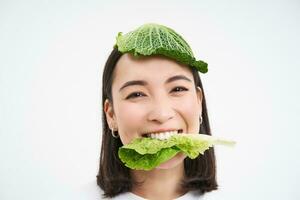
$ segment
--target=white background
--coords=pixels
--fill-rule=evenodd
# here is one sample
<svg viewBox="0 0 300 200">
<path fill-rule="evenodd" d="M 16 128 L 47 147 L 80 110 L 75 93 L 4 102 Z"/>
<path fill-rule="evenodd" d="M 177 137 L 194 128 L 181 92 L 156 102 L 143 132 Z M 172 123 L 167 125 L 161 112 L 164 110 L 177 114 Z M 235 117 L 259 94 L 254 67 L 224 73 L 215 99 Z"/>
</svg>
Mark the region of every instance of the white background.
<svg viewBox="0 0 300 200">
<path fill-rule="evenodd" d="M 300 61 L 299 56 L 300 36 L 300 2 L 295 0 L 269 1 L 202 1 L 198 0 L 172 1 L 102 1 L 98 0 L 74 1 L 15 1 L 0 1 L 0 7 L 0 185 L 0 200 L 31 200 L 50 199 L 54 195 L 58 199 L 65 199 L 60 194 L 68 192 L 73 194 L 96 184 L 101 134 L 101 77 L 105 61 L 115 43 L 115 37 L 119 31 L 126 33 L 145 23 L 152 22 L 163 24 L 173 28 L 185 38 L 191 46 L 196 57 L 209 63 L 209 72 L 201 76 L 206 96 L 213 135 L 235 140 L 238 144 L 233 148 L 220 146 L 216 147 L 219 190 L 209 193 L 205 199 L 239 200 L 266 199 L 278 200 L 285 199 L 300 199 L 298 179 L 300 175 L 299 147 L 300 133 L 299 125 L 300 100 L 299 87 Z"/>
</svg>

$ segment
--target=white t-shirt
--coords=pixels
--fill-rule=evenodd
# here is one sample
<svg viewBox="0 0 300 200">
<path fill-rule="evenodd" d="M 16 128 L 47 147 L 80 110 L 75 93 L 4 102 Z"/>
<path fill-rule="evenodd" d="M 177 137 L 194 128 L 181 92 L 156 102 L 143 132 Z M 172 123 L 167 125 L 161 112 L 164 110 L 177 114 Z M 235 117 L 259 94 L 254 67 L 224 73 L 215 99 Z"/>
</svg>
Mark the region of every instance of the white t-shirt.
<svg viewBox="0 0 300 200">
<path fill-rule="evenodd" d="M 110 199 L 114 200 L 146 200 L 146 199 L 136 195 L 130 192 L 125 192 L 127 193 L 123 193 L 113 198 Z M 198 191 L 191 191 L 178 198 L 174 199 L 175 200 L 201 200 L 202 198 L 203 197 L 199 195 Z"/>
<path fill-rule="evenodd" d="M 134 194 L 130 192 L 123 193 L 118 195 L 118 196 L 111 198 L 102 198 L 103 192 L 100 188 L 96 183 L 96 181 L 92 181 L 92 182 L 87 183 L 75 188 L 71 188 L 67 190 L 63 188 L 63 191 L 53 191 L 53 194 L 44 198 L 44 200 L 146 200 L 146 199 Z M 174 200 L 200 200 L 204 198 L 200 195 L 199 195 L 197 191 L 191 191 L 176 199 Z"/>
</svg>

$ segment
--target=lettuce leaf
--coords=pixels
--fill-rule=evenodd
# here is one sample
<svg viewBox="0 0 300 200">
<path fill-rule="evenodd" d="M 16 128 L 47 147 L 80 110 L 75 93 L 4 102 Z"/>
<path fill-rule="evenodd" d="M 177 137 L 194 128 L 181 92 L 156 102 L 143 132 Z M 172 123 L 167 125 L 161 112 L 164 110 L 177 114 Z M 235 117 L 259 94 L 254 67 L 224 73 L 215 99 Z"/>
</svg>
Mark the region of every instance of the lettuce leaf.
<svg viewBox="0 0 300 200">
<path fill-rule="evenodd" d="M 136 29 L 124 35 L 120 31 L 116 38 L 116 42 L 115 47 L 117 47 L 120 52 L 125 53 L 131 53 L 135 56 L 163 55 L 173 59 L 189 66 L 195 67 L 199 72 L 205 73 L 208 71 L 206 62 L 200 60 L 196 60 L 190 47 L 186 41 L 177 33 L 172 29 L 162 25 L 152 23 L 148 23 L 143 25 Z"/>
<path fill-rule="evenodd" d="M 190 158 L 194 159 L 214 145 L 219 144 L 232 146 L 236 142 L 220 139 L 209 135 L 199 134 L 177 134 L 165 140 L 154 139 L 152 138 L 136 138 L 130 143 L 119 148 L 118 154 L 121 161 L 128 167 L 132 169 L 143 170 L 150 170 L 156 167 L 162 163 L 174 157 L 177 153 L 182 152 Z"/>
</svg>

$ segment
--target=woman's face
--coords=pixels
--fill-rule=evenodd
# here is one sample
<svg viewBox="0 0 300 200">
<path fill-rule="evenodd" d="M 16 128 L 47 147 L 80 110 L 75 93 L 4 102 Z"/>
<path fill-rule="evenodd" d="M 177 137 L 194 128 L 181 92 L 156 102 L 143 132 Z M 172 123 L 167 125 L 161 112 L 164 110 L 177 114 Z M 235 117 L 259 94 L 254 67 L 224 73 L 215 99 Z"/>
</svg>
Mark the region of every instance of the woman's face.
<svg viewBox="0 0 300 200">
<path fill-rule="evenodd" d="M 199 118 L 202 112 L 201 101 L 202 103 L 202 95 L 200 87 L 196 91 L 192 73 L 188 67 L 165 57 L 157 56 L 145 57 L 137 59 L 130 54 L 123 54 L 117 63 L 114 73 L 112 88 L 113 105 L 107 100 L 105 101 L 104 110 L 106 114 L 108 124 L 117 131 L 123 144 L 126 144 L 135 138 L 141 137 L 147 133 L 153 133 L 177 130 L 183 130 L 184 133 L 199 133 Z"/>
</svg>

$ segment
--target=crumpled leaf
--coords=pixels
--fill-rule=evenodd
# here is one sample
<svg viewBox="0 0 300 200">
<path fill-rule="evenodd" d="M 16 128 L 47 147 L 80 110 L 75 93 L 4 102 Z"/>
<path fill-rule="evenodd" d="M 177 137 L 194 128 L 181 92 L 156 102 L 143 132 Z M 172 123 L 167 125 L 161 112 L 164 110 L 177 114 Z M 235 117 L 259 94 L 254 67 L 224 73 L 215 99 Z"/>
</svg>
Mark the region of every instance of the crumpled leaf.
<svg viewBox="0 0 300 200">
<path fill-rule="evenodd" d="M 122 32 L 119 32 L 116 38 L 116 42 L 115 47 L 117 47 L 120 52 L 125 53 L 130 53 L 136 56 L 163 55 L 169 57 L 179 62 L 195 68 L 200 72 L 205 73 L 208 71 L 207 67 L 207 63 L 201 60 L 196 60 L 190 47 L 186 41 L 178 34 L 172 29 L 162 25 L 152 23 L 148 23 L 141 26 L 135 30 L 123 35 Z"/>
<path fill-rule="evenodd" d="M 177 134 L 165 140 L 154 139 L 152 138 L 136 138 L 130 143 L 119 148 L 118 154 L 122 162 L 128 167 L 132 169 L 143 170 L 150 170 L 156 167 L 162 163 L 174 157 L 177 153 L 182 152 L 190 158 L 194 159 L 211 147 L 217 144 L 233 146 L 236 142 L 220 139 L 209 135 L 199 134 Z"/>
</svg>

